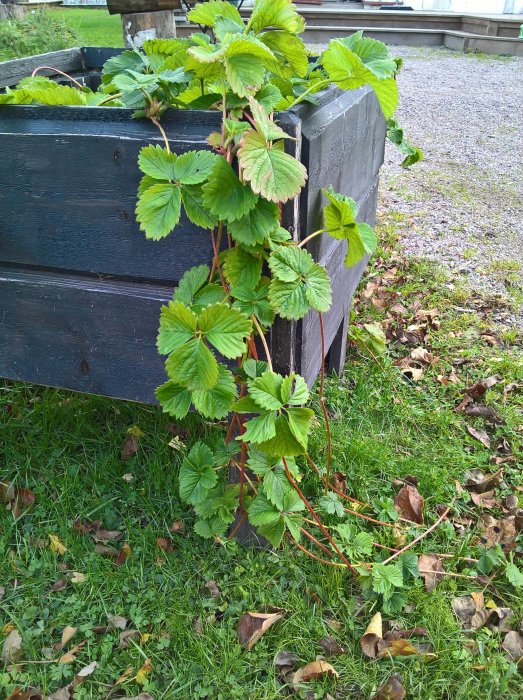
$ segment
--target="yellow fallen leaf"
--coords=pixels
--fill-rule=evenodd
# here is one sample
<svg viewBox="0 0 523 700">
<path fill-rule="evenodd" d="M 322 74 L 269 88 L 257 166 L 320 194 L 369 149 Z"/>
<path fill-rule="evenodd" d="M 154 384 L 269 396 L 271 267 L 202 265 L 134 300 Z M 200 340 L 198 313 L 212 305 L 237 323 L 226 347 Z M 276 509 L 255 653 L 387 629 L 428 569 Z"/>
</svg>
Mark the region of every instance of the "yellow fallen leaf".
<svg viewBox="0 0 523 700">
<path fill-rule="evenodd" d="M 134 679 L 137 684 L 142 685 L 146 682 L 147 676 L 152 670 L 150 659 L 146 659 L 145 663 L 140 669 L 136 675 Z"/>
<path fill-rule="evenodd" d="M 85 574 L 78 572 L 73 572 L 71 576 L 71 582 L 76 584 L 83 583 L 87 580 L 87 576 Z"/>
<path fill-rule="evenodd" d="M 142 645 L 146 644 L 149 639 L 150 639 L 151 635 L 150 633 L 142 633 L 140 639 L 140 644 Z"/>
<path fill-rule="evenodd" d="M 77 631 L 77 628 L 69 626 L 66 626 L 63 631 L 62 634 L 61 644 L 61 648 L 65 647 L 68 642 L 73 638 Z"/>
<path fill-rule="evenodd" d="M 59 555 L 63 555 L 67 550 L 65 546 L 55 534 L 49 534 L 50 550 Z"/>
<path fill-rule="evenodd" d="M 362 650 L 365 655 L 371 658 L 375 658 L 378 652 L 379 644 L 383 636 L 383 632 L 382 617 L 380 612 L 377 612 L 371 620 L 365 632 L 360 640 L 360 645 Z"/>
<path fill-rule="evenodd" d="M 17 628 L 13 625 L 14 624 L 7 622 L 9 623 L 4 624 L 3 628 L 2 629 L 2 636 L 6 637 L 7 636 L 14 630 Z"/>
<path fill-rule="evenodd" d="M 142 437 L 146 434 L 137 426 L 135 425 L 127 429 L 127 434 L 136 436 L 137 437 Z"/>
</svg>

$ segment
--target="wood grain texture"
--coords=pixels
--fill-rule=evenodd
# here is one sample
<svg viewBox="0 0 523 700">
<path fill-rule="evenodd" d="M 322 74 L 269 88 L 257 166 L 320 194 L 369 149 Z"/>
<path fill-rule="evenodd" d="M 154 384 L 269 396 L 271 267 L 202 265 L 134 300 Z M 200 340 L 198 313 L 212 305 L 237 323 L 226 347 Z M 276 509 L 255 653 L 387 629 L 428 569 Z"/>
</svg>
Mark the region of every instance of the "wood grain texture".
<svg viewBox="0 0 523 700">
<path fill-rule="evenodd" d="M 7 61 L 0 63 L 0 88 L 16 85 L 21 79 L 31 74 L 34 70 L 40 66 L 49 66 L 57 68 L 67 73 L 70 73 L 82 70 L 83 66 L 81 50 L 77 48 L 70 49 L 42 54 L 35 56 Z M 38 74 L 52 76 L 54 71 L 44 70 Z"/>
<path fill-rule="evenodd" d="M 142 12 L 131 14 L 122 14 L 121 19 L 124 42 L 125 47 L 129 49 L 141 47 L 145 41 L 158 38 L 168 39 L 176 37 L 176 26 L 174 14 L 172 10 L 157 12 Z"/>
<path fill-rule="evenodd" d="M 208 235 L 183 218 L 173 235 L 162 241 L 147 241 L 135 221 L 134 210 L 140 173 L 135 162 L 142 145 L 162 141 L 155 127 L 146 121 L 132 121 L 130 110 L 111 108 L 0 106 L 0 267 L 0 376 L 147 402 L 154 401 L 154 388 L 164 380 L 163 361 L 157 354 L 155 343 L 160 305 L 168 299 L 186 268 L 211 261 L 212 251 Z M 385 127 L 373 93 L 365 89 L 346 94 L 334 89 L 321 93 L 318 106 L 302 106 L 278 116 L 279 123 L 295 140 L 286 141 L 286 151 L 301 159 L 309 171 L 309 181 L 299 198 L 283 206 L 282 223 L 297 241 L 318 227 L 321 210 L 320 189 L 332 184 L 336 190 L 354 197 L 360 205 L 360 220 L 374 223 L 378 171 L 383 159 Z M 344 362 L 347 316 L 351 298 L 365 265 L 365 260 L 349 272 L 342 266 L 347 243 L 317 239 L 308 248 L 328 270 L 332 278 L 334 305 L 324 318 L 329 366 L 339 372 Z M 299 371 L 311 386 L 320 368 L 320 341 L 317 313 L 297 322 L 277 321 L 269 337 L 275 368 L 280 372 Z M 176 153 L 207 147 L 206 138 L 221 123 L 218 112 L 171 110 L 161 119 Z M 63 60 L 74 62 L 77 70 L 93 73 L 115 50 L 88 48 L 74 51 Z M 0 80 L 26 70 L 12 65 Z"/>
<path fill-rule="evenodd" d="M 131 13 L 154 12 L 158 11 L 179 9 L 181 6 L 180 0 L 107 0 L 107 7 L 110 14 L 126 14 Z"/>
</svg>

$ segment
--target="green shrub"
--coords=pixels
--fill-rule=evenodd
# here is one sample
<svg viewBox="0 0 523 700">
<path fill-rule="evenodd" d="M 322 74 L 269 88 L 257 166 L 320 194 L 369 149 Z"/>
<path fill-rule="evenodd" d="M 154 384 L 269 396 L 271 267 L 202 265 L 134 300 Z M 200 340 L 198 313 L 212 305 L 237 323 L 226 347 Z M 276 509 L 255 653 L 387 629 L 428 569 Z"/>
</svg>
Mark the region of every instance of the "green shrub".
<svg viewBox="0 0 523 700">
<path fill-rule="evenodd" d="M 7 60 L 20 57 L 59 50 L 80 44 L 78 36 L 63 20 L 54 16 L 45 9 L 40 9 L 33 12 L 28 12 L 23 19 L 7 20 L 0 22 L 0 60 Z"/>
</svg>

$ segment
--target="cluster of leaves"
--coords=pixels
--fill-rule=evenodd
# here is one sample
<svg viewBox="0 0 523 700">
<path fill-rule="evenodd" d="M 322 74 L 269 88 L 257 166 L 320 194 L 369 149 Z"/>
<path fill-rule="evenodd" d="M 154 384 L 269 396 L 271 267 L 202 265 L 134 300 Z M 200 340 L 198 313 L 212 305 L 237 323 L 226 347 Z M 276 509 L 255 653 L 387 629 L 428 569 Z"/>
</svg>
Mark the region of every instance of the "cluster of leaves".
<svg viewBox="0 0 523 700">
<path fill-rule="evenodd" d="M 256 335 L 267 350 L 264 334 L 277 317 L 298 321 L 311 312 L 327 313 L 333 299 L 328 271 L 281 226 L 281 205 L 298 196 L 308 175 L 302 163 L 292 155 L 292 138 L 275 122 L 274 113 L 304 101 L 316 103 L 316 93 L 332 84 L 345 91 L 371 86 L 386 119 L 391 119 L 399 101 L 395 76 L 401 64 L 390 57 L 385 45 L 358 32 L 346 39 L 334 39 L 320 57 L 312 59 L 299 35 L 305 24 L 290 0 L 258 0 L 246 25 L 236 8 L 226 0 L 213 0 L 194 6 L 187 18 L 211 31 L 182 39 L 151 39 L 139 49 L 126 51 L 106 61 L 99 90 L 62 85 L 40 75 L 26 79 L 0 97 L 6 104 L 89 105 L 123 106 L 134 110 L 134 117 L 147 117 L 160 128 L 165 145 L 148 145 L 141 150 L 138 164 L 142 173 L 135 216 L 147 238 L 158 241 L 173 232 L 183 215 L 196 226 L 210 231 L 215 251 L 212 269 L 203 264 L 186 271 L 168 305 L 161 312 L 158 349 L 166 358 L 167 382 L 156 391 L 164 410 L 180 420 L 193 407 L 207 419 L 224 419 L 232 410 L 238 417 L 242 455 L 240 469 L 250 468 L 259 484 L 254 498 L 242 488 L 227 485 L 227 468 L 234 459 L 234 449 L 217 455 L 204 444 L 195 445 L 185 460 L 179 476 L 181 498 L 195 508 L 198 519 L 195 530 L 203 536 L 221 536 L 234 519 L 239 499 L 252 524 L 276 547 L 287 531 L 295 541 L 299 540 L 305 503 L 295 487 L 301 476 L 294 458 L 305 455 L 313 418 L 306 381 L 299 375 L 282 376 L 273 370 L 270 356 L 265 363 L 257 360 Z M 357 207 L 352 198 L 324 189 L 323 228 L 312 235 L 328 234 L 347 243 L 346 266 L 351 268 L 373 252 L 377 241 L 371 226 L 356 221 Z M 221 129 L 208 136 L 210 149 L 173 153 L 159 120 L 168 109 L 218 109 L 222 115 Z M 334 493 L 321 508 L 340 510 Z M 357 540 L 350 552 L 351 557 L 363 552 Z M 230 245 L 222 249 L 226 234 Z"/>
</svg>

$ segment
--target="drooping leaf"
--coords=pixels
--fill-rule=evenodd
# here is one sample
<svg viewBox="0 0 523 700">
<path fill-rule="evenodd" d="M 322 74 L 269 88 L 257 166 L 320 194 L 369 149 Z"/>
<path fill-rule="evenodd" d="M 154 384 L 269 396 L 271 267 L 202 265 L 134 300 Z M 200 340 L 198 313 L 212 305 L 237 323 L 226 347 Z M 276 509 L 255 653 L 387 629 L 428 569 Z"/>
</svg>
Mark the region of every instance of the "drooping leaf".
<svg viewBox="0 0 523 700">
<path fill-rule="evenodd" d="M 312 421 L 314 414 L 312 409 L 304 407 L 291 407 L 287 409 L 287 416 L 290 428 L 295 438 L 302 446 L 304 450 L 307 448 L 308 438 L 312 425 Z"/>
<path fill-rule="evenodd" d="M 163 411 L 179 419 L 185 418 L 189 410 L 191 402 L 191 392 L 186 388 L 171 381 L 168 381 L 156 389 L 156 397 L 162 406 Z"/>
<path fill-rule="evenodd" d="M 201 3 L 197 3 L 187 14 L 187 19 L 196 24 L 213 27 L 218 16 L 227 18 L 239 24 L 244 24 L 241 16 L 236 7 L 235 7 L 225 0 L 211 0 Z"/>
<path fill-rule="evenodd" d="M 263 243 L 265 239 L 272 231 L 278 227 L 279 221 L 279 208 L 277 204 L 266 200 L 260 197 L 255 206 L 247 214 L 228 225 L 228 231 L 231 235 L 233 239 L 245 246 L 252 246 Z"/>
<path fill-rule="evenodd" d="M 298 34 L 304 31 L 305 27 L 304 19 L 297 12 L 296 6 L 287 0 L 257 0 L 250 20 L 247 26 L 256 33 L 266 28 L 271 28 L 282 29 L 293 34 Z"/>
<path fill-rule="evenodd" d="M 290 32 L 282 30 L 283 31 L 270 31 L 262 34 L 257 37 L 273 51 L 280 65 L 286 61 L 288 64 L 287 69 L 282 69 L 276 73 L 285 77 L 303 77 L 306 75 L 309 65 L 306 48 L 301 38 Z"/>
<path fill-rule="evenodd" d="M 202 187 L 203 197 L 203 203 L 207 210 L 220 219 L 229 222 L 233 222 L 245 216 L 256 204 L 258 198 L 249 186 L 241 183 L 231 166 L 224 157 L 220 157 L 215 162 L 208 182 Z"/>
<path fill-rule="evenodd" d="M 251 131 L 244 136 L 241 148 L 238 153 L 240 164 L 243 169 L 244 178 L 249 181 L 254 192 L 261 195 L 266 199 L 276 202 L 284 202 L 296 196 L 304 185 L 307 175 L 304 165 L 282 150 L 281 142 L 268 143 L 261 134 L 255 131 Z"/>
<path fill-rule="evenodd" d="M 238 97 L 246 97 L 258 91 L 263 84 L 265 77 L 267 63 L 274 61 L 274 56 L 267 46 L 253 37 L 245 35 L 233 34 L 225 49 L 225 63 L 226 75 L 231 89 Z"/>
<path fill-rule="evenodd" d="M 149 239 L 158 240 L 168 235 L 179 222 L 181 207 L 181 196 L 179 186 L 168 183 L 159 183 L 150 187 L 139 197 L 136 209 L 136 216 L 141 228 Z"/>
<path fill-rule="evenodd" d="M 180 468 L 179 477 L 179 482 L 180 496 L 182 500 L 193 505 L 203 500 L 206 496 L 209 490 L 216 484 L 218 477 L 214 467 L 214 456 L 211 450 L 203 443 L 197 442 L 185 458 Z"/>
<path fill-rule="evenodd" d="M 218 366 L 218 379 L 216 385 L 211 388 L 206 390 L 198 389 L 192 392 L 192 401 L 196 409 L 205 417 L 211 419 L 221 419 L 228 415 L 231 409 L 232 404 L 235 400 L 237 396 L 237 388 L 232 373 L 221 362 Z"/>
<path fill-rule="evenodd" d="M 289 135 L 270 118 L 270 114 L 254 97 L 250 96 L 249 99 L 249 103 L 253 119 L 255 123 L 257 131 L 263 136 L 266 141 L 271 141 L 279 139 L 289 138 Z"/>
<path fill-rule="evenodd" d="M 245 249 L 239 246 L 235 247 L 227 251 L 224 257 L 223 271 L 229 284 L 248 289 L 254 289 L 258 284 L 261 277 L 263 260 L 260 255 L 251 254 Z"/>
</svg>

